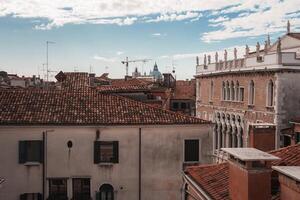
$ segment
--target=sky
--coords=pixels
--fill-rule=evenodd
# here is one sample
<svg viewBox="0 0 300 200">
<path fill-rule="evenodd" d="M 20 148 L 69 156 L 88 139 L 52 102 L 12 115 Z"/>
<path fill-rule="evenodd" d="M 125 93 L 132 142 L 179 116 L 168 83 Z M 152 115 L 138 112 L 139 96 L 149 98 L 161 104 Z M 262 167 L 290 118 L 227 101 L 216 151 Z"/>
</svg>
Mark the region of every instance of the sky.
<svg viewBox="0 0 300 200">
<path fill-rule="evenodd" d="M 35 74 L 45 78 L 46 48 L 46 41 L 51 41 L 55 43 L 49 45 L 49 62 L 50 78 L 60 71 L 79 71 L 92 72 L 99 75 L 105 72 L 109 73 L 111 78 L 119 78 L 125 76 L 125 66 L 120 62 L 129 56 L 129 60 L 140 59 L 152 59 L 147 62 L 129 63 L 129 74 L 137 67 L 139 71 L 149 73 L 156 61 L 161 73 L 170 72 L 175 68 L 175 75 L 177 79 L 191 79 L 195 74 L 196 55 L 200 57 L 201 63 L 204 54 L 209 54 L 214 58 L 215 51 L 219 51 L 219 57 L 222 57 L 225 48 L 228 52 L 228 56 L 232 58 L 234 46 L 238 49 L 238 56 L 243 56 L 246 43 L 254 50 L 257 41 L 263 44 L 269 34 L 273 43 L 280 36 L 286 33 L 287 20 L 290 20 L 292 32 L 300 32 L 300 0 L 238 0 L 232 1 L 222 0 L 83 0 L 0 0 L 0 69 L 12 73 L 29 76 Z"/>
</svg>

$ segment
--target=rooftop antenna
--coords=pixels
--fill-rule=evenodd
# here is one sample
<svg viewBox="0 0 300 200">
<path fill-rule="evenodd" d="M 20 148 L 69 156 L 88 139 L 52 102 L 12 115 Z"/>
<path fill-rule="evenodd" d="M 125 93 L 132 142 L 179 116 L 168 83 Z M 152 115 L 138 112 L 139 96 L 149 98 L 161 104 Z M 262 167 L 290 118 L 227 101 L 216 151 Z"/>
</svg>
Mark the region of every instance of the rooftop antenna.
<svg viewBox="0 0 300 200">
<path fill-rule="evenodd" d="M 48 83 L 49 79 L 49 53 L 47 52 L 49 52 L 48 48 L 49 50 L 49 44 L 55 44 L 55 42 L 50 41 L 46 41 L 46 67 L 47 65 L 46 72 L 46 78 Z"/>
</svg>

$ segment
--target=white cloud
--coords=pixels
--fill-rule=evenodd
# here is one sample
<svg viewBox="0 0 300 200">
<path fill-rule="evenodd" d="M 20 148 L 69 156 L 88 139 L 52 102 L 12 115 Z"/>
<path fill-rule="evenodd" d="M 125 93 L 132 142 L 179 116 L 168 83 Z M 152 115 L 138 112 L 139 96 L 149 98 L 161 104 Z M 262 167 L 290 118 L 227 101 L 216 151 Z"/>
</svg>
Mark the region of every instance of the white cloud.
<svg viewBox="0 0 300 200">
<path fill-rule="evenodd" d="M 197 55 L 198 56 L 200 60 L 200 64 L 204 58 L 205 53 L 208 57 L 209 54 L 211 57 L 212 62 L 214 62 L 215 57 L 215 53 L 218 52 L 219 60 L 225 60 L 223 59 L 224 55 L 224 50 L 226 49 L 228 54 L 228 56 L 227 54 L 229 60 L 234 58 L 234 48 L 238 49 L 237 50 L 237 56 L 238 58 L 242 58 L 244 56 L 245 52 L 245 46 L 231 46 L 222 50 L 211 51 L 207 52 L 188 53 L 182 53 L 171 55 L 165 55 L 160 57 L 160 59 L 171 59 L 176 60 L 195 59 Z M 254 50 L 255 48 L 255 46 L 249 46 L 250 49 Z"/>
<path fill-rule="evenodd" d="M 153 37 L 164 37 L 168 35 L 165 33 L 154 33 L 150 35 Z"/>
<path fill-rule="evenodd" d="M 97 55 L 95 55 L 94 54 L 93 59 L 105 62 L 116 62 L 117 60 L 117 58 L 113 57 L 109 57 L 111 58 Z"/>
<path fill-rule="evenodd" d="M 227 21 L 230 19 L 227 17 L 221 16 L 219 17 L 214 19 L 210 19 L 209 22 L 213 23 L 217 23 Z"/>
<path fill-rule="evenodd" d="M 165 22 L 180 21 L 190 19 L 199 19 L 202 15 L 201 13 L 195 12 L 188 12 L 184 13 L 166 13 L 156 17 L 155 19 L 151 19 L 146 21 L 147 22 L 159 22 L 163 21 Z"/>
<path fill-rule="evenodd" d="M 250 1 L 246 1 L 237 6 L 231 7 L 230 8 L 218 11 L 217 15 L 218 14 L 231 13 L 236 13 L 240 12 L 237 17 L 233 17 L 228 20 L 212 25 L 212 26 L 217 27 L 216 30 L 211 31 L 207 32 L 202 35 L 201 39 L 206 42 L 219 41 L 227 39 L 235 38 L 240 37 L 252 37 L 264 35 L 267 33 L 275 33 L 287 30 L 286 29 L 286 24 L 288 19 L 290 19 L 293 27 L 296 28 L 300 26 L 300 19 L 297 13 L 299 10 L 300 5 L 300 1 L 292 0 L 287 1 L 269 0 L 252 0 Z M 217 18 L 213 20 L 217 20 Z"/>
<path fill-rule="evenodd" d="M 36 24 L 36 28 L 41 29 L 49 29 L 62 26 L 66 24 L 81 24 L 85 23 L 100 24 L 130 25 L 138 21 L 145 22 L 150 20 L 157 21 L 170 21 L 190 19 L 199 17 L 201 11 L 223 8 L 231 4 L 229 1 L 220 2 L 219 0 L 210 0 L 209 2 L 202 0 L 188 0 L 184 1 L 180 0 L 154 0 L 150 1 L 146 0 L 95 0 L 91 1 L 83 0 L 14 0 L 0 0 L 0 16 L 10 16 L 22 18 L 39 18 L 45 20 L 45 22 Z M 154 18 L 152 17 L 158 15 L 160 16 Z"/>
<path fill-rule="evenodd" d="M 118 51 L 115 53 L 119 56 L 125 53 L 122 51 Z"/>
</svg>

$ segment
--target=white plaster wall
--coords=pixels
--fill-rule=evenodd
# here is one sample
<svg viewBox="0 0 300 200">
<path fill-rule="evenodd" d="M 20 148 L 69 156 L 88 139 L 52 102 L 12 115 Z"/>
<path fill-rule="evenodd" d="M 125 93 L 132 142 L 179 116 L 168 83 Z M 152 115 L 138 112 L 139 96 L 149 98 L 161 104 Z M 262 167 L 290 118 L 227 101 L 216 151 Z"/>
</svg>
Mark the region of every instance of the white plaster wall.
<svg viewBox="0 0 300 200">
<path fill-rule="evenodd" d="M 6 179 L 4 185 L 0 190 L 0 200 L 18 200 L 21 193 L 36 192 L 42 193 L 42 165 L 28 167 L 18 163 L 18 141 L 23 140 L 42 139 L 42 132 L 46 130 L 54 130 L 47 133 L 47 178 L 68 177 L 69 198 L 72 198 L 72 184 L 71 179 L 77 177 L 87 177 L 91 178 L 91 194 L 93 199 L 95 199 L 95 193 L 103 183 L 109 183 L 113 185 L 115 190 L 116 199 L 133 200 L 138 199 L 138 141 L 139 127 L 105 127 L 99 128 L 100 132 L 100 140 L 119 140 L 119 163 L 111 166 L 96 165 L 93 161 L 94 145 L 97 127 L 1 127 L 0 130 L 0 176 Z M 210 125 L 189 125 L 181 126 L 168 126 L 142 127 L 142 199 L 180 199 L 182 180 L 181 176 L 183 157 L 183 139 L 194 138 L 200 139 L 201 159 L 203 163 L 210 161 L 211 136 Z M 73 147 L 69 150 L 66 143 L 70 140 L 73 142 Z"/>
</svg>

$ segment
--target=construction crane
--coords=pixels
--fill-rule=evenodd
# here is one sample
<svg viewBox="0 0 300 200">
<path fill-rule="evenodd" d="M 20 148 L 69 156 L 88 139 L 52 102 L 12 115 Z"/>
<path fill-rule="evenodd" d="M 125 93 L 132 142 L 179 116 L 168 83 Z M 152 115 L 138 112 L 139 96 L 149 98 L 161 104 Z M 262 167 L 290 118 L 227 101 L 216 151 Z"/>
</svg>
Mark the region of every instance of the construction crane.
<svg viewBox="0 0 300 200">
<path fill-rule="evenodd" d="M 145 63 L 151 60 L 152 59 L 144 59 L 132 60 L 128 60 L 128 58 L 127 56 L 125 61 L 121 61 L 121 63 L 126 65 L 126 76 L 128 76 L 128 71 L 129 63 L 141 62 Z"/>
</svg>

